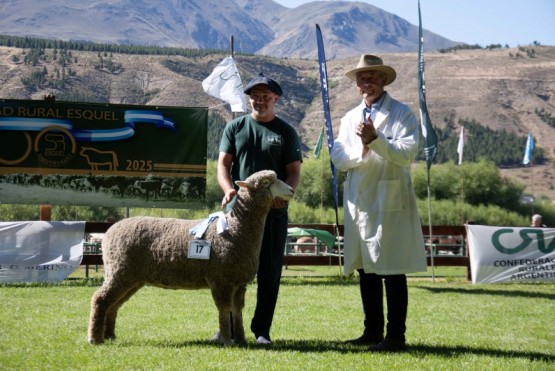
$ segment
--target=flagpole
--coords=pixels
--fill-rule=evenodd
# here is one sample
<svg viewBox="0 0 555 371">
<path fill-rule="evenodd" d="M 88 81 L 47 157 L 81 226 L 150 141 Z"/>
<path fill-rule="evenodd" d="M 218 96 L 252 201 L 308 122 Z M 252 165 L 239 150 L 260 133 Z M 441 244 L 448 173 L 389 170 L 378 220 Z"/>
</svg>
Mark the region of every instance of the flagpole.
<svg viewBox="0 0 555 371">
<path fill-rule="evenodd" d="M 234 37 L 235 36 L 231 35 L 230 40 L 230 44 L 231 56 L 234 57 Z"/>
<path fill-rule="evenodd" d="M 324 199 L 324 185 L 323 187 L 324 179 L 324 165 L 323 161 L 319 161 L 320 163 L 320 223 L 322 223 L 324 219 L 324 205 L 323 207 Z M 321 131 L 317 144 L 320 152 L 323 141 L 323 138 L 324 128 L 322 128 Z"/>
<path fill-rule="evenodd" d="M 326 62 L 322 35 L 321 30 L 318 24 L 316 24 L 316 33 L 318 53 L 319 70 L 322 100 L 324 112 L 328 151 L 330 154 L 330 165 L 332 176 L 332 196 L 334 203 L 336 223 L 335 224 L 335 230 L 336 240 L 339 241 L 339 228 L 338 205 L 338 190 L 336 169 L 331 159 L 331 151 L 334 140 L 329 104 L 329 98 L 327 72 Z M 339 265 L 341 268 L 341 244 L 338 242 L 338 259 Z"/>
<path fill-rule="evenodd" d="M 464 126 L 461 126 L 461 128 L 458 146 L 457 147 L 457 151 L 459 155 L 459 160 L 458 165 L 460 165 L 461 166 L 459 170 L 461 182 L 461 224 L 463 225 L 465 224 L 464 205 L 464 179 L 462 167 L 463 160 L 464 144 Z"/>
<path fill-rule="evenodd" d="M 320 173 L 319 183 L 320 189 L 320 223 L 324 222 L 323 221 L 323 212 L 324 192 L 324 188 L 323 184 L 324 178 L 324 166 L 321 161 L 319 165 Z M 316 143 L 314 148 L 313 153 L 315 159 L 319 159 L 323 142 L 323 137 L 325 128 L 322 127 Z"/>
<path fill-rule="evenodd" d="M 230 37 L 230 53 L 231 56 L 234 60 L 234 37 L 232 34 Z M 236 111 L 235 113 L 232 109 L 232 119 L 235 119 L 237 116 Z"/>
<path fill-rule="evenodd" d="M 423 53 L 423 36 L 421 14 L 420 5 L 420 1 L 418 1 L 419 31 L 419 55 L 418 61 L 419 103 L 422 133 L 425 140 L 425 150 L 427 169 L 427 182 L 428 204 L 428 218 L 429 228 L 430 250 L 430 258 L 432 270 L 432 281 L 435 282 L 435 267 L 432 241 L 433 241 L 431 209 L 430 169 L 437 150 L 437 145 L 438 139 L 431 123 L 426 103 L 425 88 L 424 60 Z"/>
<path fill-rule="evenodd" d="M 534 180 L 533 176 L 534 172 L 532 164 L 533 164 L 532 158 L 530 156 L 530 161 L 531 179 L 531 186 L 533 202 L 532 203 L 532 214 L 536 213 L 535 212 L 535 199 L 534 184 Z"/>
<path fill-rule="evenodd" d="M 525 148 L 523 161 L 521 162 L 525 165 L 530 164 L 531 175 L 531 179 L 532 185 L 531 183 L 532 191 L 532 196 L 534 199 L 534 183 L 533 176 L 532 159 L 532 155 L 534 147 L 534 141 L 531 132 L 529 132 Z M 534 213 L 535 208 L 534 210 L 535 198 L 532 204 L 532 213 Z"/>
<path fill-rule="evenodd" d="M 465 222 L 464 203 L 464 176 L 461 176 L 461 217 L 462 223 L 464 226 Z M 459 172 L 463 173 L 462 168 L 462 165 L 461 167 L 461 171 Z M 461 174 L 463 175 L 465 174 Z"/>
<path fill-rule="evenodd" d="M 428 168 L 427 175 L 427 199 L 428 217 L 429 233 L 430 261 L 432 269 L 432 282 L 435 282 L 435 275 L 434 254 L 433 234 L 432 227 L 431 204 L 431 199 L 430 176 L 430 172 Z"/>
</svg>

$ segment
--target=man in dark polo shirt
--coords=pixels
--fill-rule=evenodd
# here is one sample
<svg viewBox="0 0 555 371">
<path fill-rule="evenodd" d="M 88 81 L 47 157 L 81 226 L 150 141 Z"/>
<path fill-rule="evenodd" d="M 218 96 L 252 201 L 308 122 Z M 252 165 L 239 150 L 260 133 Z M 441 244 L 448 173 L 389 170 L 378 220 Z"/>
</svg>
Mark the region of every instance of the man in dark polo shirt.
<svg viewBox="0 0 555 371">
<path fill-rule="evenodd" d="M 263 170 L 274 170 L 278 178 L 295 189 L 299 182 L 302 157 L 299 138 L 294 128 L 275 115 L 275 105 L 282 94 L 282 90 L 278 83 L 261 74 L 246 85 L 244 92 L 248 95 L 252 112 L 227 123 L 220 142 L 217 175 L 218 182 L 224 192 L 222 206 L 232 207 L 237 190 L 234 186 L 236 180 L 244 180 L 253 173 Z M 279 290 L 288 223 L 287 202 L 279 199 L 274 202 L 266 220 L 257 275 L 257 304 L 251 324 L 251 329 L 259 345 L 271 344 L 270 331 Z"/>
</svg>

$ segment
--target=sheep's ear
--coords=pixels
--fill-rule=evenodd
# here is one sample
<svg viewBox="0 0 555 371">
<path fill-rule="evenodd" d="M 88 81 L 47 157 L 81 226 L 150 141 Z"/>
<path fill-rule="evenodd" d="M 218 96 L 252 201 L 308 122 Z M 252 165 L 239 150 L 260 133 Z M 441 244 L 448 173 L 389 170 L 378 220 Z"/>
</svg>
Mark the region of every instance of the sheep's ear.
<svg viewBox="0 0 555 371">
<path fill-rule="evenodd" d="M 242 188 L 253 189 L 254 189 L 254 185 L 251 183 L 244 181 L 236 181 L 235 184 Z"/>
</svg>

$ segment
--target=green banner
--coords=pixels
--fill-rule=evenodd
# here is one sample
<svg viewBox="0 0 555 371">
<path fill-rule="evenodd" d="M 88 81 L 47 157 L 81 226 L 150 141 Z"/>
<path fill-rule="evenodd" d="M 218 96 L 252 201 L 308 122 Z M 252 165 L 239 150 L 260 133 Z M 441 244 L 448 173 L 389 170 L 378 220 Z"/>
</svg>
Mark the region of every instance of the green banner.
<svg viewBox="0 0 555 371">
<path fill-rule="evenodd" d="M 206 183 L 207 126 L 208 108 L 191 108 L 15 100 L 1 100 L 0 105 L 0 202 L 7 204 L 37 204 L 130 207 L 190 208 L 204 206 Z"/>
</svg>

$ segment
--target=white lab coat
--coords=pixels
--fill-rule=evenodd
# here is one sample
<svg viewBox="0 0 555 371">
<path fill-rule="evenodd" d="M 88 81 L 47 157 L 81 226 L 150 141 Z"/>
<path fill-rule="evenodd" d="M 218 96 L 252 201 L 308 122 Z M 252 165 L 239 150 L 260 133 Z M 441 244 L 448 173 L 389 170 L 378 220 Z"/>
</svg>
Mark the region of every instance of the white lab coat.
<svg viewBox="0 0 555 371">
<path fill-rule="evenodd" d="M 342 118 L 339 134 L 334 143 L 330 156 L 337 169 L 348 172 L 344 188 L 344 260 L 344 273 L 349 274 L 355 270 L 363 268 L 366 273 L 375 273 L 381 275 L 402 274 L 423 271 L 427 268 L 422 231 L 410 171 L 410 167 L 417 153 L 419 137 L 419 125 L 414 114 L 408 106 L 393 99 L 388 93 L 386 95 L 374 121 L 378 137 L 368 145 L 370 150 L 363 158 L 361 138 L 356 135 L 356 127 L 360 122 L 365 105 L 364 101 L 358 106 L 350 111 Z"/>
</svg>

